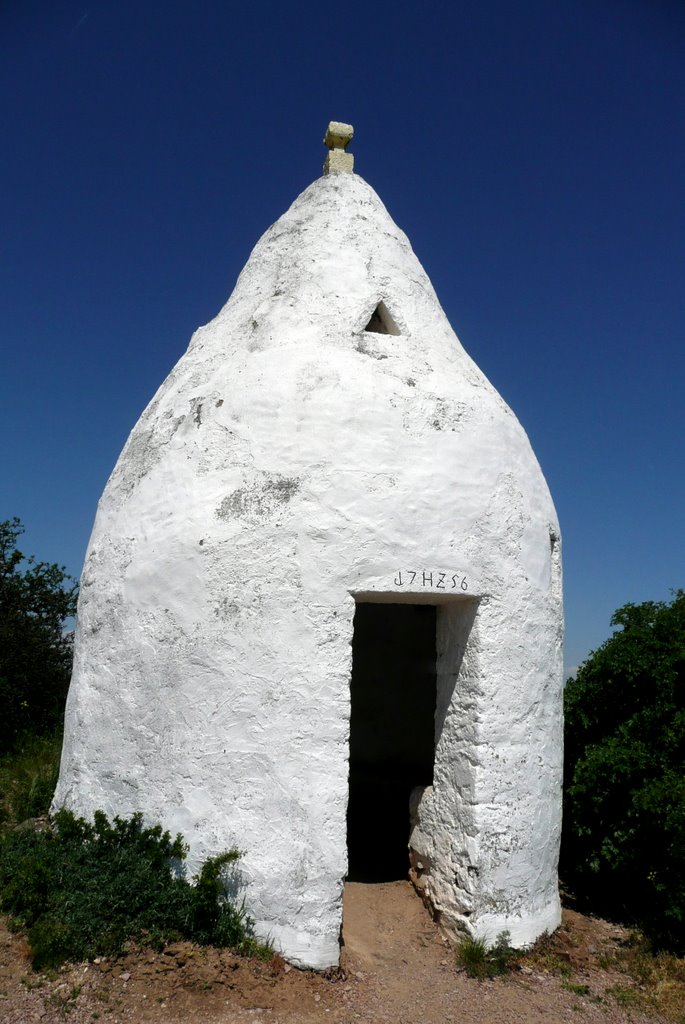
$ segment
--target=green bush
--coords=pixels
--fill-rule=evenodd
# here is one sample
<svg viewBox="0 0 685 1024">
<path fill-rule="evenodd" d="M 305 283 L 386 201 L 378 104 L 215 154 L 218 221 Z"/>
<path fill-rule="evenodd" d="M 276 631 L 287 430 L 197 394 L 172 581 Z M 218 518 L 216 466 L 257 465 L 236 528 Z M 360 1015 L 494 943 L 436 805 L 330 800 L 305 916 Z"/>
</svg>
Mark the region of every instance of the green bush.
<svg viewBox="0 0 685 1024">
<path fill-rule="evenodd" d="M 25 556 L 16 546 L 24 527 L 17 518 L 0 522 L 0 754 L 13 749 L 22 735 L 28 732 L 46 734 L 61 725 L 72 664 L 72 637 L 65 629 L 66 623 L 75 614 L 77 586 L 61 566 L 36 561 L 32 556 Z"/>
<path fill-rule="evenodd" d="M 238 860 L 239 852 L 233 849 L 207 861 L 192 885 L 181 873 L 187 849 L 180 835 L 174 839 L 158 825 L 146 828 L 139 813 L 128 819 L 114 818 L 111 824 L 102 812 L 95 813 L 93 825 L 63 809 L 54 816 L 55 831 L 36 832 L 27 829 L 4 833 L 0 839 L 0 908 L 11 917 L 15 926 L 27 930 L 33 965 L 37 969 L 56 966 L 66 960 L 74 961 L 121 952 L 129 940 L 157 945 L 183 938 L 203 944 L 229 946 L 245 953 L 259 952 L 246 912 L 227 898 L 221 876 L 224 868 Z"/>
<path fill-rule="evenodd" d="M 621 607 L 612 618 L 612 625 L 621 627 L 587 660 L 567 686 L 565 696 L 566 730 L 564 820 L 561 867 L 565 884 L 573 890 L 581 905 L 638 925 L 660 946 L 683 951 L 685 944 L 685 591 L 677 590 L 671 602 L 649 602 Z"/>
</svg>

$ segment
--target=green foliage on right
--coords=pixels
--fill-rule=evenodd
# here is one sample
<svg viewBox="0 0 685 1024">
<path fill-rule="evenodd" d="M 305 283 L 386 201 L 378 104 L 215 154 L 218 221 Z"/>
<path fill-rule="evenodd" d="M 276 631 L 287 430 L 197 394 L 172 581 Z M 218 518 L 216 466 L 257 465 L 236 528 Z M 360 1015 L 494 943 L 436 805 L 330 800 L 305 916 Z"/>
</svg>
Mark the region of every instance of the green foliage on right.
<svg viewBox="0 0 685 1024">
<path fill-rule="evenodd" d="M 611 624 L 620 628 L 587 660 L 566 687 L 565 790 L 561 869 L 564 880 L 586 908 L 636 923 L 661 947 L 685 951 L 685 591 L 677 590 L 671 602 L 646 602 L 617 609 Z"/>
<path fill-rule="evenodd" d="M 63 809 L 54 816 L 56 831 L 8 830 L 0 838 L 0 908 L 11 917 L 15 927 L 27 930 L 33 966 L 37 969 L 52 968 L 67 960 L 74 961 L 121 952 L 129 941 L 140 941 L 160 947 L 171 940 L 187 939 L 202 944 L 230 947 L 244 953 L 260 953 L 262 948 L 251 935 L 251 923 L 243 908 L 235 905 L 226 896 L 221 872 L 241 855 L 234 849 L 207 861 L 192 885 L 180 874 L 187 850 L 180 835 L 174 839 L 158 825 L 146 828 L 139 813 L 128 819 L 114 818 L 111 824 L 102 812 L 96 812 L 93 825 Z"/>
</svg>

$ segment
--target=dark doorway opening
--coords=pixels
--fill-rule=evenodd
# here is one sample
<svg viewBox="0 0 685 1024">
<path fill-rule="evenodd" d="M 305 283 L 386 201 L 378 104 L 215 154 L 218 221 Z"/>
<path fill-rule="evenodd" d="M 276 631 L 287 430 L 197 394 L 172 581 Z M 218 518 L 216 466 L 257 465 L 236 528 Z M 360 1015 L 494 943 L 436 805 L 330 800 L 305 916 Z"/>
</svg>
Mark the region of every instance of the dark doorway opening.
<svg viewBox="0 0 685 1024">
<path fill-rule="evenodd" d="M 377 882 L 406 878 L 408 870 L 409 796 L 413 787 L 433 784 L 436 691 L 436 607 L 429 605 L 359 603 L 355 610 L 351 690 L 350 763 L 348 814 L 347 818 L 348 876 L 350 881 Z"/>
</svg>

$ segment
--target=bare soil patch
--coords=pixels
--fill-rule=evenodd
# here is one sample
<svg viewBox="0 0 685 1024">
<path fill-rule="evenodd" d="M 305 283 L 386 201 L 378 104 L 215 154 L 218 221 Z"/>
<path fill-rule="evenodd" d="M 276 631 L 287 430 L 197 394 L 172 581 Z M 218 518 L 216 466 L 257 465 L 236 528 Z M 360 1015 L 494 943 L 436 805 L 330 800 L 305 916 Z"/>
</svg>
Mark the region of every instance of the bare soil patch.
<svg viewBox="0 0 685 1024">
<path fill-rule="evenodd" d="M 408 882 L 374 885 L 348 884 L 345 894 L 344 945 L 341 970 L 327 976 L 290 968 L 278 955 L 268 963 L 239 958 L 225 951 L 178 943 L 161 952 L 134 950 L 119 958 L 68 966 L 52 977 L 31 971 L 24 939 L 0 927 L 0 1020 L 5 1024 L 57 1024 L 67 1020 L 75 1024 L 101 1020 L 105 1024 L 134 1021 L 143 1024 L 227 1024 L 262 1021 L 266 1024 L 449 1024 L 511 1024 L 518 1021 L 551 1024 L 580 1020 L 589 1023 L 685 1021 L 685 1006 L 678 1007 L 678 992 L 668 1017 L 660 1015 L 644 987 L 620 970 L 621 955 L 630 941 L 627 930 L 567 910 L 560 930 L 507 976 L 489 981 L 473 981 L 457 970 L 454 951 L 448 946 Z"/>
</svg>

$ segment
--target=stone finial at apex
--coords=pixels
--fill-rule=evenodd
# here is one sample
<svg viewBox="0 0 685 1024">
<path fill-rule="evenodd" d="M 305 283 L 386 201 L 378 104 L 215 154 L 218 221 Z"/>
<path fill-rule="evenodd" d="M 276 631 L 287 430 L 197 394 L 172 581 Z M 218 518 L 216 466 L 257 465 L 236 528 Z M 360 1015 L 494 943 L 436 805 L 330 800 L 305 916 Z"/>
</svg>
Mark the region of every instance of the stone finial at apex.
<svg viewBox="0 0 685 1024">
<path fill-rule="evenodd" d="M 328 126 L 324 139 L 324 143 L 329 149 L 323 169 L 324 174 L 343 172 L 353 173 L 354 156 L 344 151 L 353 138 L 354 130 L 352 125 L 339 122 L 331 121 Z"/>
</svg>

